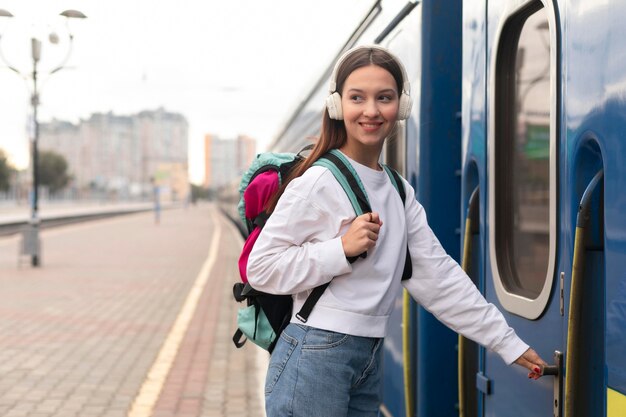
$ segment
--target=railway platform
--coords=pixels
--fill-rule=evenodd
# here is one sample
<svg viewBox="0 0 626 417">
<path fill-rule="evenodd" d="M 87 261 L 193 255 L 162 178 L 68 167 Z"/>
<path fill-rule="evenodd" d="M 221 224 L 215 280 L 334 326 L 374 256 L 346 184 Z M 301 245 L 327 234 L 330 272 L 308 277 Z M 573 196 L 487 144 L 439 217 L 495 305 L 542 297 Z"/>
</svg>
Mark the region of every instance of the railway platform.
<svg viewBox="0 0 626 417">
<path fill-rule="evenodd" d="M 236 350 L 230 339 L 234 331 L 237 305 L 232 299 L 231 286 L 238 279 L 237 260 L 242 243 L 238 232 L 216 207 L 208 204 L 168 210 L 162 213 L 159 224 L 155 224 L 153 213 L 145 212 L 42 230 L 43 251 L 41 268 L 20 265 L 16 260 L 20 236 L 0 237 L 0 415 L 7 417 L 186 417 L 198 416 L 264 417 L 262 392 L 267 356 L 262 350 L 250 344 Z"/>
</svg>

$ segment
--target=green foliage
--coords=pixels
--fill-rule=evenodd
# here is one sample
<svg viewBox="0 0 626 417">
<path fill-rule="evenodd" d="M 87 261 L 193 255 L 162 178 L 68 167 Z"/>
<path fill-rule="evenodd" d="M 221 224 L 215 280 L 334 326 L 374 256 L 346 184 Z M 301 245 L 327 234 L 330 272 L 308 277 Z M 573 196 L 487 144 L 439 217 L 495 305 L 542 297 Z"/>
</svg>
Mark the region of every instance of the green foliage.
<svg viewBox="0 0 626 417">
<path fill-rule="evenodd" d="M 12 177 L 15 172 L 15 168 L 8 162 L 6 155 L 3 150 L 0 150 L 0 191 L 7 191 L 10 187 Z"/>
<path fill-rule="evenodd" d="M 68 164 L 65 158 L 61 155 L 52 151 L 40 151 L 38 157 L 38 181 L 40 185 L 48 186 L 51 193 L 54 193 L 66 187 L 72 178 L 68 173 Z"/>
</svg>

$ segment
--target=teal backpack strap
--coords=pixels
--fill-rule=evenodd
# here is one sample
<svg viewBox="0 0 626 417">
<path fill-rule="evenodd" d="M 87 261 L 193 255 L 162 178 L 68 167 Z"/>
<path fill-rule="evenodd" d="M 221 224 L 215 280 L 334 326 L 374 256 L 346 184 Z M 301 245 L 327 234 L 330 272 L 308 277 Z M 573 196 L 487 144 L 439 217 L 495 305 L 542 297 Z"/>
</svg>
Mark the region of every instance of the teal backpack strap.
<svg viewBox="0 0 626 417">
<path fill-rule="evenodd" d="M 406 193 L 404 188 L 404 184 L 401 179 L 400 175 L 394 170 L 390 168 L 386 165 L 383 165 L 383 167 L 387 173 L 394 187 L 398 192 L 404 205 L 406 201 Z"/>
<path fill-rule="evenodd" d="M 394 170 L 383 164 L 383 167 L 387 173 L 393 185 L 396 189 L 400 195 L 404 207 L 406 200 L 406 193 L 403 182 L 400 175 Z M 407 245 L 405 261 L 405 264 L 403 269 L 402 280 L 406 280 L 412 278 L 412 263 L 408 246 L 408 242 Z"/>
<path fill-rule="evenodd" d="M 316 161 L 313 165 L 322 166 L 330 170 L 333 175 L 342 187 L 349 199 L 357 216 L 367 213 L 371 211 L 366 191 L 358 175 L 350 163 L 340 151 L 333 149 Z"/>
</svg>

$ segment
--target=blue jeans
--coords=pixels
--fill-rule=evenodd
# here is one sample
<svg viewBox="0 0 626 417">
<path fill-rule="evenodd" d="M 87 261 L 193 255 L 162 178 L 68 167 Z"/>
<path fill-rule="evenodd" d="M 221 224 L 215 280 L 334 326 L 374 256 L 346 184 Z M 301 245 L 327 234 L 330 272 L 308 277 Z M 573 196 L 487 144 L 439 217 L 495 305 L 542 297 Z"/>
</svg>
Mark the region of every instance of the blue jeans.
<svg viewBox="0 0 626 417">
<path fill-rule="evenodd" d="M 283 332 L 271 356 L 265 387 L 266 413 L 268 417 L 377 417 L 380 401 L 381 359 L 381 350 L 382 339 L 352 336 L 291 323 Z"/>
</svg>

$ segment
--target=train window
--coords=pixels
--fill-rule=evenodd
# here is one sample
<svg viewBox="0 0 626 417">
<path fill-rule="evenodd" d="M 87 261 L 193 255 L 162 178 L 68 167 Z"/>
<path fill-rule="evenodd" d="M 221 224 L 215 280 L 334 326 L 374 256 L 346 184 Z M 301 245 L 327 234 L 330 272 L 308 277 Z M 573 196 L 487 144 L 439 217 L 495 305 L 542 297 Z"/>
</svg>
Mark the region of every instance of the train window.
<svg viewBox="0 0 626 417">
<path fill-rule="evenodd" d="M 500 301 L 508 310 L 529 318 L 537 318 L 545 307 L 551 287 L 555 253 L 555 179 L 556 175 L 555 148 L 553 83 L 555 82 L 552 45 L 548 13 L 541 3 L 536 1 L 514 14 L 503 27 L 496 57 L 493 130 L 490 141 L 491 196 L 490 200 L 491 252 L 492 267 Z"/>
<path fill-rule="evenodd" d="M 382 161 L 389 166 L 397 171 L 403 176 L 407 176 L 406 164 L 407 142 L 407 122 L 404 120 L 399 120 L 390 135 L 385 141 L 385 145 L 381 157 Z M 398 35 L 402 31 L 396 31 L 393 35 L 388 38 L 386 43 L 382 45 L 392 51 L 405 65 L 409 65 L 411 61 L 410 55 L 413 51 L 409 49 L 404 45 L 397 43 Z M 415 107 L 415 103 L 413 103 L 413 110 Z"/>
</svg>

